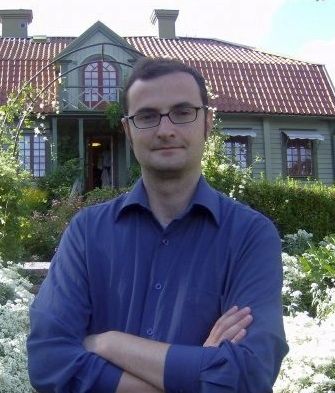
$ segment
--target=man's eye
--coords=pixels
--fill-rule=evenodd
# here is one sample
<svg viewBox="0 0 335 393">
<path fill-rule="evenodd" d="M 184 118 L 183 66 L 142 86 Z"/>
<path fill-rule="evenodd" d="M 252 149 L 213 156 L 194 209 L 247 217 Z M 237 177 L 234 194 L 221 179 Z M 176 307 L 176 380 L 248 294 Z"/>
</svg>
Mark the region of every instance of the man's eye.
<svg viewBox="0 0 335 393">
<path fill-rule="evenodd" d="M 193 108 L 178 108 L 173 110 L 173 114 L 176 116 L 190 116 L 188 115 L 192 114 Z"/>
<path fill-rule="evenodd" d="M 146 113 L 141 113 L 136 115 L 136 120 L 141 121 L 148 121 L 153 120 L 157 118 L 157 113 L 153 112 L 150 112 Z"/>
</svg>

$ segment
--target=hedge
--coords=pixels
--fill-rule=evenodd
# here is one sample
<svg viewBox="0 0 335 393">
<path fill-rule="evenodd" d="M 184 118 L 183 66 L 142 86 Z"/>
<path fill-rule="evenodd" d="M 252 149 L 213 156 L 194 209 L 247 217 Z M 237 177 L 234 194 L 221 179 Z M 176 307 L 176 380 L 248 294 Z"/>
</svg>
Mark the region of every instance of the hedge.
<svg viewBox="0 0 335 393">
<path fill-rule="evenodd" d="M 277 226 L 282 236 L 286 234 L 296 233 L 299 229 L 303 229 L 310 233 L 313 233 L 315 241 L 320 241 L 327 235 L 335 233 L 335 187 L 323 185 L 322 183 L 303 183 L 291 180 L 278 180 L 271 182 L 263 179 L 249 182 L 246 185 L 241 200 L 272 219 Z"/>
</svg>

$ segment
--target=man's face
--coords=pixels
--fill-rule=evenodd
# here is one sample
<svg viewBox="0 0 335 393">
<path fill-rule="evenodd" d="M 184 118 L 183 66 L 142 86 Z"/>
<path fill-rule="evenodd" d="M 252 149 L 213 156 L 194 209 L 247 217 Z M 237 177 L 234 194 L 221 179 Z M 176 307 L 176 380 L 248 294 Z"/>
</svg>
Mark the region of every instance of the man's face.
<svg viewBox="0 0 335 393">
<path fill-rule="evenodd" d="M 131 119 L 123 122 L 126 134 L 132 145 L 136 157 L 141 166 L 143 175 L 154 172 L 174 176 L 201 171 L 201 159 L 204 147 L 205 137 L 205 121 L 210 122 L 210 114 L 206 120 L 206 113 L 204 109 L 200 109 L 194 122 L 183 124 L 173 124 L 167 116 L 162 118 L 159 126 L 146 129 L 137 129 Z M 172 109 L 180 106 L 199 107 L 203 106 L 198 85 L 192 75 L 182 72 L 177 72 L 148 80 L 136 80 L 128 92 L 129 116 L 149 110 L 154 110 L 160 113 L 167 113 Z"/>
</svg>

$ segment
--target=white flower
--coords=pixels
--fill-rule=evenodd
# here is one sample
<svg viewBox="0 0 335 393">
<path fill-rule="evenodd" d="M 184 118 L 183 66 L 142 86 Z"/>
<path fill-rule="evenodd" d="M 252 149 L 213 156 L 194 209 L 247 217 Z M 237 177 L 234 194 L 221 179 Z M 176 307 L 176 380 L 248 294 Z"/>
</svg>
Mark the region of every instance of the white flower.
<svg viewBox="0 0 335 393">
<path fill-rule="evenodd" d="M 297 290 L 297 291 L 292 292 L 292 294 L 291 294 L 293 298 L 299 298 L 302 294 L 302 292 Z"/>
</svg>

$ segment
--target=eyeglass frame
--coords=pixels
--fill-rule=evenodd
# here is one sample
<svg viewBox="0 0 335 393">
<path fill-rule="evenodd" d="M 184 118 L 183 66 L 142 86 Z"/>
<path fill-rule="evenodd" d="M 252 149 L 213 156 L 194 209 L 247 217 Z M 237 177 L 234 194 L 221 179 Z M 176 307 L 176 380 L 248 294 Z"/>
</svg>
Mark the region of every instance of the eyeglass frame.
<svg viewBox="0 0 335 393">
<path fill-rule="evenodd" d="M 158 124 L 148 127 L 139 127 L 135 124 L 134 117 L 141 114 L 141 112 L 135 114 L 130 116 L 124 116 L 123 118 L 127 120 L 132 120 L 132 121 L 134 125 L 137 129 L 142 130 L 158 127 L 160 125 L 162 117 L 167 116 L 172 124 L 188 124 L 196 121 L 198 115 L 198 111 L 201 109 L 208 110 L 208 106 L 207 105 L 203 105 L 198 107 L 194 106 L 190 106 L 180 107 L 183 108 L 188 108 L 195 109 L 196 111 L 194 120 L 180 123 L 173 121 L 170 117 L 170 113 L 175 110 L 179 108 L 178 107 L 171 109 L 169 112 L 165 113 L 161 113 L 157 111 L 153 110 L 152 111 L 152 112 L 156 112 L 160 116 Z"/>
</svg>

